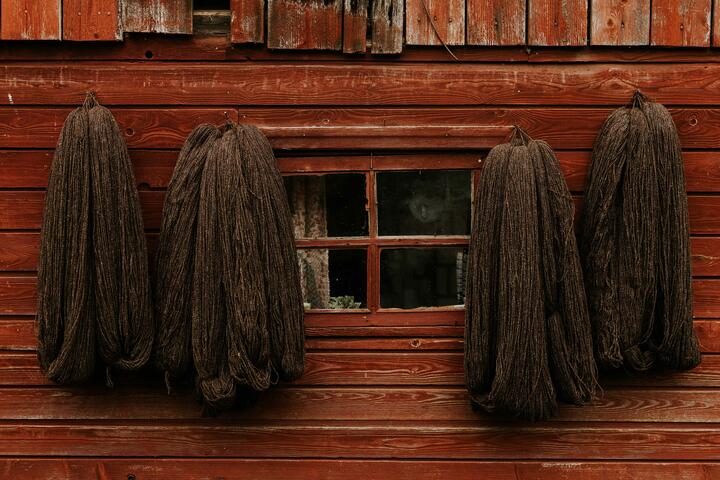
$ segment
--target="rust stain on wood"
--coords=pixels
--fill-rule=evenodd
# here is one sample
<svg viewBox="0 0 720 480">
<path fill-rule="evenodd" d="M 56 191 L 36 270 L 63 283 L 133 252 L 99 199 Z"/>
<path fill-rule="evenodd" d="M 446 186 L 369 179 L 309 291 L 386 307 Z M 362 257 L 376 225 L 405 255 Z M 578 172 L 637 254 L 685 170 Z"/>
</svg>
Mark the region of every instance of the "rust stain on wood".
<svg viewBox="0 0 720 480">
<path fill-rule="evenodd" d="M 650 0 L 592 0 L 591 15 L 591 45 L 614 45 L 618 46 L 633 45 L 648 45 L 650 40 Z"/>
<path fill-rule="evenodd" d="M 587 21 L 588 7 L 587 0 L 528 0 L 528 44 L 535 46 L 579 46 L 587 44 Z"/>
<path fill-rule="evenodd" d="M 651 45 L 662 46 L 705 47 L 710 45 L 711 5 L 711 0 L 652 0 L 652 32 Z"/>
<path fill-rule="evenodd" d="M 467 0 L 467 45 L 523 45 L 526 41 L 526 0 Z"/>
<path fill-rule="evenodd" d="M 61 38 L 61 0 L 1 0 L 0 5 L 0 39 L 7 40 L 57 40 Z"/>
<path fill-rule="evenodd" d="M 342 22 L 343 4 L 342 0 L 269 0 L 268 13 L 268 48 L 275 49 L 341 50 L 342 46 Z"/>
<path fill-rule="evenodd" d="M 465 0 L 407 0 L 405 24 L 406 36 L 406 44 L 411 45 L 465 45 Z"/>
</svg>

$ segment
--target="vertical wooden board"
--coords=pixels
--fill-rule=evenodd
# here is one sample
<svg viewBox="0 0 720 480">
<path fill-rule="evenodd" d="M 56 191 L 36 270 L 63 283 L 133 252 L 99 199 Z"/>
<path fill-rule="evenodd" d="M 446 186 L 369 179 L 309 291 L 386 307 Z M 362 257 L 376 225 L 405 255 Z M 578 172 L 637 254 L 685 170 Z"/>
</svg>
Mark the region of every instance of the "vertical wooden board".
<svg viewBox="0 0 720 480">
<path fill-rule="evenodd" d="M 192 0 L 122 0 L 123 16 L 123 30 L 127 32 L 143 32 L 173 34 L 192 34 Z"/>
<path fill-rule="evenodd" d="M 372 43 L 371 52 L 374 54 L 397 54 L 402 52 L 403 42 L 404 12 L 404 0 L 372 0 Z"/>
<path fill-rule="evenodd" d="M 535 46 L 582 46 L 587 44 L 587 21 L 588 7 L 587 0 L 528 0 L 528 44 Z"/>
<path fill-rule="evenodd" d="M 369 0 L 344 0 L 343 40 L 343 53 L 364 53 L 366 50 L 366 38 L 368 18 L 368 4 Z"/>
<path fill-rule="evenodd" d="M 268 9 L 268 48 L 275 49 L 302 49 L 325 50 L 340 50 L 342 46 L 342 22 L 343 0 L 269 0 Z"/>
<path fill-rule="evenodd" d="M 524 45 L 526 41 L 526 0 L 467 0 L 467 45 Z"/>
<path fill-rule="evenodd" d="M 0 39 L 7 40 L 57 40 L 61 38 L 61 0 L 1 0 L 0 5 Z"/>
<path fill-rule="evenodd" d="M 624 46 L 629 45 L 648 45 L 650 38 L 650 0 L 592 0 L 591 7 L 591 45 L 600 45 Z"/>
<path fill-rule="evenodd" d="M 713 22 L 712 30 L 713 34 L 712 43 L 713 46 L 720 46 L 720 0 L 715 0 L 713 3 L 713 10 L 712 14 Z"/>
<path fill-rule="evenodd" d="M 265 35 L 264 27 L 265 21 L 265 14 L 264 12 L 265 4 L 264 0 L 231 0 L 230 4 L 231 8 L 231 43 L 263 43 Z"/>
<path fill-rule="evenodd" d="M 122 34 L 120 22 L 120 11 L 119 0 L 63 0 L 63 40 L 85 41 L 122 40 Z"/>
<path fill-rule="evenodd" d="M 465 45 L 465 0 L 406 0 L 406 44 L 414 45 Z"/>
<path fill-rule="evenodd" d="M 652 0 L 652 30 L 651 41 L 652 45 L 663 46 L 708 47 L 710 43 L 711 5 L 712 0 Z"/>
</svg>

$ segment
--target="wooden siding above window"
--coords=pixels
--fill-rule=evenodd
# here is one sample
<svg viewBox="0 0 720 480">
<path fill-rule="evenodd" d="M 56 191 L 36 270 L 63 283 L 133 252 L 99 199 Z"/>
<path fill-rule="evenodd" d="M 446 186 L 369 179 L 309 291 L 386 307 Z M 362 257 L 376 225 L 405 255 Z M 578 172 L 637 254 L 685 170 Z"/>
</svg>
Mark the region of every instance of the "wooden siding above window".
<svg viewBox="0 0 720 480">
<path fill-rule="evenodd" d="M 720 47 L 720 6 L 709 0 L 487 0 L 266 0 L 229 0 L 220 6 L 226 10 L 192 11 L 193 0 L 1 0 L 0 5 L 0 40 L 54 40 L 93 41 L 122 40 L 125 33 L 189 34 L 193 32 L 193 15 L 201 27 L 210 20 L 214 28 L 199 28 L 202 35 L 229 36 L 231 43 L 263 45 L 273 50 L 316 50 L 339 51 L 350 54 L 400 54 L 405 46 L 446 46 L 454 57 L 464 59 L 470 49 L 463 48 L 453 54 L 452 46 L 509 46 L 554 47 L 613 46 Z"/>
</svg>

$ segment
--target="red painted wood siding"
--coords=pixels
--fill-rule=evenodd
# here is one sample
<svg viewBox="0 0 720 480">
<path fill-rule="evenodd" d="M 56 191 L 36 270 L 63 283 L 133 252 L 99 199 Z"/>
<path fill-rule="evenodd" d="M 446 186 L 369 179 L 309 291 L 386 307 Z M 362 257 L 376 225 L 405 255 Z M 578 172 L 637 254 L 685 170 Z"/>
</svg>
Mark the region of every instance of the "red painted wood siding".
<svg viewBox="0 0 720 480">
<path fill-rule="evenodd" d="M 458 53 L 466 62 L 450 63 L 443 49 L 415 48 L 374 63 L 369 53 L 345 57 L 341 51 L 301 53 L 232 46 L 226 38 L 128 38 L 124 43 L 0 44 L 0 192 L 0 472 L 13 479 L 121 477 L 140 480 L 208 477 L 286 479 L 428 478 L 559 479 L 705 479 L 720 476 L 720 227 L 720 93 L 715 86 L 720 70 L 718 56 L 706 50 L 642 49 L 466 49 Z M 258 405 L 213 419 L 201 418 L 191 388 L 180 388 L 168 397 L 160 377 L 150 372 L 116 379 L 117 388 L 51 386 L 40 372 L 35 353 L 35 288 L 42 204 L 53 150 L 63 119 L 91 87 L 113 111 L 127 140 L 139 188 L 151 257 L 156 246 L 164 192 L 186 134 L 200 122 L 222 123 L 227 116 L 262 126 L 278 148 L 279 164 L 284 172 L 365 170 L 371 165 L 397 170 L 417 168 L 477 168 L 479 158 L 516 123 L 554 146 L 579 210 L 592 144 L 602 121 L 638 87 L 668 106 L 677 122 L 684 151 L 691 220 L 695 326 L 704 352 L 703 364 L 693 371 L 642 376 L 605 375 L 603 396 L 586 408 L 563 406 L 556 420 L 534 424 L 506 421 L 471 411 L 463 385 L 462 354 L 463 312 L 307 314 L 307 371 L 303 378 L 262 395 Z"/>
</svg>

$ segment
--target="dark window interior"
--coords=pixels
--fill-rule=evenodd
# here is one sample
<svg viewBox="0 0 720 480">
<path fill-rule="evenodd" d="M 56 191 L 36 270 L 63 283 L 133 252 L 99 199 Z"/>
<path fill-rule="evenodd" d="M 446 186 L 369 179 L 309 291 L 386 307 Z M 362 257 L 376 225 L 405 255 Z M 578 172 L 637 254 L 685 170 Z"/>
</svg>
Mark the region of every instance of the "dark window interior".
<svg viewBox="0 0 720 480">
<path fill-rule="evenodd" d="M 193 10 L 230 10 L 230 0 L 194 0 L 193 5 Z"/>
</svg>

